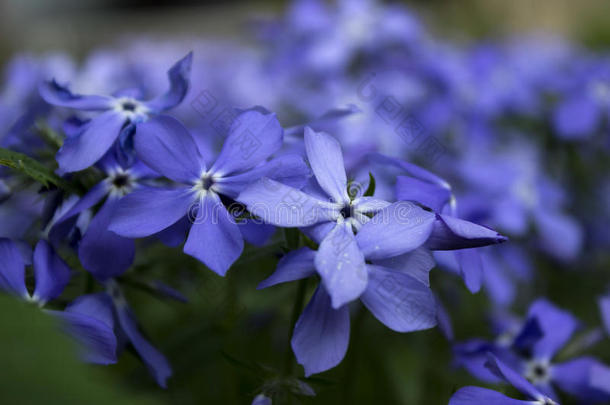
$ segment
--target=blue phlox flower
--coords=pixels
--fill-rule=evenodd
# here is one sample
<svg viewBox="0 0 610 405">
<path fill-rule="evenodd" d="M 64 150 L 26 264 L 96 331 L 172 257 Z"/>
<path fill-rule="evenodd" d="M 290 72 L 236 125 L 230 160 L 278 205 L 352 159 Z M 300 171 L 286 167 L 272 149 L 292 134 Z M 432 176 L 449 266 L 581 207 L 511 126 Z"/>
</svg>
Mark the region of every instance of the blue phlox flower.
<svg viewBox="0 0 610 405">
<path fill-rule="evenodd" d="M 122 236 L 132 238 L 148 236 L 168 229 L 174 225 L 179 228 L 178 232 L 190 230 L 184 247 L 184 252 L 200 260 L 218 274 L 224 275 L 243 250 L 244 237 L 259 244 L 269 236 L 269 229 L 254 221 L 245 221 L 243 228 L 236 217 L 244 213 L 240 204 L 233 202 L 240 191 L 260 177 L 269 176 L 300 186 L 309 171 L 300 156 L 286 155 L 267 161 L 282 145 L 283 131 L 275 115 L 261 108 L 254 108 L 240 113 L 232 124 L 223 147 L 214 164 L 208 169 L 189 131 L 176 120 L 167 116 L 159 116 L 141 125 L 135 137 L 135 148 L 139 157 L 146 165 L 179 185 L 170 188 L 150 187 L 141 187 L 122 199 L 110 222 L 109 230 Z"/>
<path fill-rule="evenodd" d="M 40 93 L 47 103 L 55 106 L 71 108 L 80 111 L 97 111 L 102 112 L 84 125 L 79 133 L 66 138 L 56 157 L 61 169 L 66 172 L 71 172 L 86 169 L 102 158 L 120 136 L 127 136 L 133 133 L 138 125 L 147 120 L 150 116 L 158 114 L 175 106 L 181 102 L 185 96 L 188 89 L 188 80 L 192 59 L 192 52 L 178 62 L 168 71 L 170 87 L 167 92 L 148 101 L 144 101 L 135 97 L 136 93 L 129 91 L 122 92 L 118 97 L 91 95 L 80 95 L 72 94 L 69 89 L 54 80 L 44 83 L 40 88 Z"/>
</svg>

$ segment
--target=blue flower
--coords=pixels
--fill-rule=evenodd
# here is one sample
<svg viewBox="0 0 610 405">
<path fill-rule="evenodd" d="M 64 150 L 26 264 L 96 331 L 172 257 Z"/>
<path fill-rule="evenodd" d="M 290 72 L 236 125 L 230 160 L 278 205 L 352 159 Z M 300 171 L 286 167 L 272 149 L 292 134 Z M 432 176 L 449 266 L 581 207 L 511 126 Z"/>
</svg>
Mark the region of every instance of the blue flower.
<svg viewBox="0 0 610 405">
<path fill-rule="evenodd" d="M 260 243 L 269 236 L 269 228 L 248 220 L 241 225 L 234 216 L 236 209 L 243 213 L 240 205 L 231 202 L 244 187 L 263 176 L 273 176 L 284 181 L 302 185 L 308 171 L 301 157 L 286 155 L 267 162 L 268 158 L 282 146 L 283 130 L 274 114 L 259 107 L 241 112 L 232 124 L 222 150 L 213 165 L 208 168 L 188 130 L 176 120 L 167 116 L 158 116 L 142 124 L 135 135 L 135 148 L 140 160 L 159 173 L 179 184 L 173 188 L 141 187 L 122 199 L 110 221 L 109 230 L 123 236 L 132 238 L 148 236 L 163 231 L 183 235 L 190 228 L 188 237 L 184 246 L 184 252 L 200 260 L 218 274 L 223 275 L 241 254 L 245 237 Z"/>
<path fill-rule="evenodd" d="M 143 101 L 135 97 L 132 91 L 125 91 L 115 97 L 92 95 L 88 96 L 72 94 L 66 87 L 59 84 L 54 80 L 43 84 L 40 88 L 40 94 L 50 104 L 57 106 L 70 108 L 82 111 L 100 111 L 101 113 L 85 124 L 78 133 L 67 137 L 64 142 L 56 157 L 61 169 L 66 172 L 73 172 L 88 168 L 105 155 L 119 137 L 124 138 L 131 135 L 139 124 L 147 120 L 150 116 L 158 114 L 175 106 L 181 102 L 185 96 L 188 89 L 188 80 L 192 59 L 192 52 L 178 62 L 168 71 L 170 88 L 167 92 L 149 101 Z"/>
<path fill-rule="evenodd" d="M 486 366 L 493 373 L 510 384 L 527 397 L 528 401 L 516 400 L 508 397 L 496 391 L 489 389 L 471 386 L 460 389 L 450 399 L 449 405 L 474 405 L 487 404 L 510 405 L 528 404 L 533 405 L 559 405 L 558 403 L 543 394 L 524 378 L 492 354 L 489 354 Z"/>
<path fill-rule="evenodd" d="M 268 223 L 283 227 L 303 227 L 304 231 L 320 244 L 315 261 L 317 271 L 330 295 L 335 309 L 359 297 L 366 288 L 368 278 L 364 261 L 365 254 L 356 243 L 355 233 L 371 220 L 370 216 L 389 206 L 389 202 L 369 197 L 349 195 L 347 178 L 343 163 L 343 157 L 339 143 L 331 135 L 305 128 L 305 145 L 306 153 L 316 181 L 302 191 L 269 179 L 262 179 L 250 186 L 240 194 L 237 200 L 245 204 L 250 212 Z M 412 204 L 402 212 L 391 211 L 385 219 L 389 221 L 396 221 L 395 215 L 402 215 L 402 229 L 391 229 L 398 234 L 388 234 L 388 250 L 390 242 L 398 250 L 403 247 L 415 248 L 424 243 L 432 230 L 434 215 Z M 360 238 L 371 237 L 366 231 Z M 383 255 L 379 252 L 370 255 Z M 375 249 L 374 245 L 366 248 Z"/>
<path fill-rule="evenodd" d="M 570 261 L 577 257 L 582 247 L 584 237 L 582 227 L 574 218 L 566 213 L 565 207 L 568 202 L 565 190 L 548 176 L 542 169 L 541 155 L 533 143 L 521 140 L 512 142 L 500 152 L 486 146 L 476 145 L 469 149 L 458 164 L 458 172 L 461 178 L 468 186 L 468 193 L 464 193 L 460 199 L 460 214 L 467 219 L 476 218 L 514 236 L 526 236 L 530 222 L 536 226 L 539 246 L 544 251 L 559 260 Z"/>
<path fill-rule="evenodd" d="M 474 293 L 480 290 L 484 278 L 483 265 L 480 251 L 477 247 L 504 242 L 506 238 L 491 230 L 457 218 L 457 201 L 450 184 L 440 177 L 414 164 L 380 154 L 373 153 L 368 156 L 369 160 L 384 167 L 398 169 L 398 175 L 391 175 L 391 181 L 395 179 L 394 192 L 396 199 L 407 201 L 415 201 L 433 210 L 437 216 L 434 231 L 425 246 L 435 251 L 434 256 L 441 263 L 452 269 L 461 276 L 469 290 Z M 443 239 L 439 239 L 442 231 L 446 232 Z"/>
<path fill-rule="evenodd" d="M 49 236 L 52 242 L 57 245 L 65 238 L 76 224 L 81 214 L 96 205 L 101 201 L 106 199 L 95 215 L 89 222 L 84 233 L 78 242 L 78 254 L 83 267 L 87 270 L 97 279 L 102 282 L 110 278 L 118 276 L 125 272 L 132 264 L 135 254 L 135 244 L 133 240 L 118 235 L 108 230 L 108 225 L 122 198 L 127 194 L 145 184 L 149 180 L 159 176 L 140 162 L 128 167 L 121 165 L 111 151 L 104 157 L 97 164 L 107 177 L 93 187 L 82 197 L 76 201 L 64 212 L 58 211 L 50 227 Z"/>
<path fill-rule="evenodd" d="M 591 401 L 601 401 L 610 399 L 610 386 L 595 377 L 595 372 L 609 373 L 610 369 L 592 356 L 581 356 L 562 362 L 555 361 L 556 354 L 568 344 L 579 326 L 579 322 L 569 313 L 556 307 L 546 300 L 540 299 L 531 305 L 527 318 L 520 324 L 512 320 L 508 323 L 504 322 L 503 331 L 494 342 L 476 339 L 456 345 L 454 349 L 459 364 L 463 365 L 474 375 L 484 381 L 495 382 L 497 375 L 482 367 L 489 352 L 500 359 L 547 396 L 556 400 L 557 396 L 554 386 L 582 400 Z"/>
<path fill-rule="evenodd" d="M 0 238 L 0 289 L 13 294 L 27 301 L 33 301 L 42 306 L 60 296 L 70 279 L 71 272 L 67 265 L 56 253 L 47 241 L 41 239 L 36 245 L 32 259 L 32 264 L 34 269 L 35 287 L 33 294 L 29 294 L 25 281 L 25 265 L 29 264 L 31 252 L 25 252 L 29 247 L 25 248 L 6 238 Z M 65 311 L 47 310 L 46 312 L 61 319 L 72 337 L 82 344 L 82 356 L 85 361 L 98 364 L 111 364 L 116 362 L 116 352 L 117 340 L 111 323 L 106 322 L 106 314 L 98 311 L 81 311 L 79 306 L 69 305 Z"/>
<path fill-rule="evenodd" d="M 151 344 L 141 331 L 135 316 L 124 297 L 119 285 L 112 279 L 105 282 L 106 291 L 80 296 L 66 307 L 63 311 L 48 311 L 54 315 L 65 321 L 65 329 L 82 342 L 86 350 L 84 354 L 85 359 L 95 363 L 107 364 L 110 354 L 113 359 L 112 363 L 116 362 L 116 355 L 129 343 L 146 366 L 158 385 L 167 389 L 167 380 L 172 374 L 171 366 L 163 354 Z M 91 331 L 100 326 L 110 330 L 112 337 L 116 336 L 121 337 L 120 345 L 111 347 L 103 340 L 99 338 L 100 334 L 91 335 Z M 94 318 L 97 322 L 93 324 L 89 318 Z"/>
<path fill-rule="evenodd" d="M 558 136 L 563 139 L 570 140 L 580 140 L 594 135 L 600 127 L 604 119 L 608 119 L 610 115 L 610 67 L 607 61 L 595 61 L 589 61 L 585 68 L 570 73 L 569 83 L 563 91 L 562 97 L 555 107 L 552 118 L 552 122 Z"/>
</svg>

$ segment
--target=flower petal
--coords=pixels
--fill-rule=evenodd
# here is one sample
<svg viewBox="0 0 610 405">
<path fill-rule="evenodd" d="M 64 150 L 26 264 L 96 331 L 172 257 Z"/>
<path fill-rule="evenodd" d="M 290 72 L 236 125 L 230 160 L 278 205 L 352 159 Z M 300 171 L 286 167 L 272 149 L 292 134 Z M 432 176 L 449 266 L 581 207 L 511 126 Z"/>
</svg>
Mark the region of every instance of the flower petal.
<svg viewBox="0 0 610 405">
<path fill-rule="evenodd" d="M 265 178 L 256 182 L 240 193 L 236 200 L 247 206 L 249 212 L 262 219 L 267 223 L 284 227 L 296 227 L 309 226 L 321 222 L 336 220 L 339 214 L 339 210 L 335 205 L 315 198 L 299 190 L 270 179 Z"/>
<path fill-rule="evenodd" d="M 276 230 L 275 226 L 262 223 L 260 220 L 256 220 L 245 218 L 238 223 L 240 231 L 245 241 L 253 245 L 262 247 L 267 243 Z"/>
<path fill-rule="evenodd" d="M 306 377 L 325 371 L 338 365 L 344 357 L 349 343 L 349 330 L 350 326 L 349 311 L 347 306 L 337 309 L 331 307 L 330 298 L 322 285 L 320 285 L 296 323 L 291 341 L 291 345 L 299 364 L 303 365 Z"/>
<path fill-rule="evenodd" d="M 452 190 L 448 182 L 434 174 L 414 164 L 406 162 L 396 158 L 391 157 L 378 153 L 372 153 L 368 155 L 368 159 L 372 162 L 396 167 L 404 171 L 410 176 L 428 183 L 435 184 L 448 190 Z"/>
<path fill-rule="evenodd" d="M 185 188 L 171 189 L 166 189 L 147 187 L 140 187 L 121 199 L 119 204 L 111 218 L 108 229 L 122 236 L 134 238 L 148 236 L 166 229 L 188 214 L 190 209 L 194 203 L 195 198 L 190 189 Z"/>
<path fill-rule="evenodd" d="M 541 240 L 542 248 L 551 255 L 559 259 L 567 261 L 575 259 L 581 250 L 584 237 L 582 228 L 576 220 L 559 212 L 551 211 L 543 209 L 538 209 L 535 213 L 534 217 Z"/>
<path fill-rule="evenodd" d="M 441 212 L 444 206 L 449 203 L 451 196 L 451 190 L 436 184 L 410 177 L 404 176 L 398 176 L 396 184 L 396 199 L 401 200 L 418 202 L 432 209 L 437 212 Z"/>
<path fill-rule="evenodd" d="M 85 361 L 96 364 L 113 364 L 117 362 L 117 339 L 114 333 L 114 321 L 112 301 L 106 293 L 99 293 L 95 294 L 85 295 L 78 298 L 67 306 L 64 311 L 48 311 L 63 320 L 67 332 L 82 345 L 81 354 Z"/>
<path fill-rule="evenodd" d="M 399 332 L 408 332 L 432 328 L 436 325 L 436 303 L 429 287 L 419 281 L 404 273 L 383 268 L 379 266 L 367 265 L 369 279 L 366 289 L 360 298 L 363 303 L 376 318 L 390 329 Z"/>
<path fill-rule="evenodd" d="M 538 400 L 544 396 L 529 382 L 517 372 L 505 364 L 492 353 L 488 353 L 488 359 L 486 366 L 496 375 L 504 379 L 525 395 L 529 396 L 531 399 Z"/>
<path fill-rule="evenodd" d="M 610 392 L 607 387 L 610 387 L 610 383 L 605 382 L 605 389 L 599 389 L 604 387 L 597 387 L 593 384 L 594 380 L 594 373 L 602 369 L 607 367 L 596 359 L 592 357 L 579 357 L 563 363 L 554 364 L 552 370 L 552 375 L 553 383 L 563 391 L 583 401 L 595 403 L 610 400 Z"/>
<path fill-rule="evenodd" d="M 583 139 L 593 134 L 597 128 L 601 121 L 602 111 L 593 99 L 578 94 L 569 98 L 561 102 L 558 106 L 553 116 L 553 122 L 558 135 L 564 139 Z"/>
<path fill-rule="evenodd" d="M 176 247 L 184 243 L 188 232 L 191 226 L 191 223 L 187 215 L 172 225 L 157 233 L 155 235 L 161 242 L 167 246 L 172 247 Z"/>
<path fill-rule="evenodd" d="M 209 193 L 200 200 L 198 215 L 193 219 L 193 223 L 184 247 L 184 252 L 198 259 L 219 275 L 224 276 L 227 271 L 242 253 L 244 244 L 238 225 L 219 199 L 218 195 Z"/>
<path fill-rule="evenodd" d="M 223 177 L 228 175 L 242 172 L 255 167 L 281 148 L 283 139 L 283 130 L 275 114 L 259 107 L 255 107 L 240 113 L 232 124 L 222 149 L 215 163 L 211 168 L 211 172 Z"/>
<path fill-rule="evenodd" d="M 115 303 L 118 322 L 121 328 L 129 339 L 134 348 L 148 368 L 150 372 L 156 380 L 157 384 L 163 388 L 167 388 L 167 380 L 172 374 L 171 367 L 164 355 L 153 346 L 141 333 L 138 327 L 137 322 L 130 308 L 124 303 Z"/>
<path fill-rule="evenodd" d="M 460 274 L 470 292 L 477 293 L 481 288 L 483 280 L 483 265 L 480 253 L 477 249 L 464 249 L 454 252 L 460 269 Z"/>
<path fill-rule="evenodd" d="M 375 260 L 373 264 L 399 271 L 409 275 L 427 286 L 430 286 L 429 277 L 429 271 L 436 266 L 432 253 L 425 248 L 421 247 L 410 252 L 397 256 L 386 259 L 379 260 Z"/>
<path fill-rule="evenodd" d="M 216 184 L 215 188 L 220 194 L 227 195 L 232 198 L 236 198 L 238 194 L 254 182 L 264 177 L 268 178 L 294 188 L 300 189 L 305 183 L 310 174 L 310 170 L 301 156 L 297 155 L 283 155 L 259 166 L 253 169 L 236 175 L 219 178 Z"/>
<path fill-rule="evenodd" d="M 72 228 L 76 223 L 76 217 L 84 211 L 96 205 L 108 192 L 107 182 L 103 181 L 90 188 L 86 194 L 72 205 L 65 213 L 55 220 L 49 232 L 49 239 L 55 244 L 59 244 L 62 239 L 66 237 Z"/>
<path fill-rule="evenodd" d="M 108 230 L 111 218 L 115 211 L 120 201 L 117 197 L 110 196 L 91 221 L 81 241 L 78 254 L 83 267 L 91 273 L 98 281 L 102 282 L 108 279 L 122 274 L 130 267 L 133 262 L 135 254 L 135 241 L 122 237 Z"/>
<path fill-rule="evenodd" d="M 538 299 L 532 304 L 528 313 L 528 318 L 536 317 L 544 336 L 535 344 L 533 350 L 534 354 L 537 358 L 550 359 L 561 349 L 566 345 L 579 326 L 578 320 L 568 312 L 560 309 L 545 299 Z"/>
<path fill-rule="evenodd" d="M 33 264 L 36 284 L 33 299 L 43 304 L 59 296 L 63 291 L 70 279 L 71 275 L 71 271 L 67 265 L 56 253 L 49 243 L 45 240 L 41 239 L 36 245 L 33 258 Z"/>
<path fill-rule="evenodd" d="M 71 93 L 69 89 L 65 86 L 60 85 L 55 79 L 42 83 L 39 89 L 41 97 L 48 103 L 56 106 L 65 107 L 81 110 L 89 111 L 102 110 L 107 110 L 112 108 L 115 100 L 111 97 L 106 96 L 88 95 L 78 95 Z"/>
<path fill-rule="evenodd" d="M 333 308 L 337 309 L 349 302 L 358 298 L 366 288 L 368 277 L 364 257 L 353 235 L 350 224 L 337 224 L 320 245 L 314 261 L 316 269 L 322 279 L 323 285 L 331 297 Z"/>
<path fill-rule="evenodd" d="M 496 391 L 489 389 L 471 386 L 470 386 L 459 389 L 452 397 L 449 402 L 449 405 L 479 405 L 483 404 L 488 405 L 532 405 L 532 401 L 523 401 L 510 398 Z"/>
<path fill-rule="evenodd" d="M 110 110 L 92 119 L 83 132 L 75 136 L 67 137 L 56 155 L 56 159 L 61 169 L 66 172 L 73 172 L 85 169 L 96 163 L 111 147 L 121 132 L 121 130 L 126 121 L 125 117 L 116 111 Z"/>
<path fill-rule="evenodd" d="M 137 126 L 134 142 L 138 157 L 150 168 L 168 178 L 180 183 L 191 184 L 198 180 L 205 169 L 205 165 L 194 140 L 189 132 L 179 121 L 172 117 L 164 115 L 156 116 Z"/>
<path fill-rule="evenodd" d="M 347 191 L 347 180 L 344 165 L 343 156 L 339 142 L 329 135 L 323 132 L 316 132 L 306 126 L 304 136 L 306 153 L 313 172 L 320 186 L 335 202 L 346 203 L 350 201 Z"/>
<path fill-rule="evenodd" d="M 304 247 L 297 250 L 292 251 L 286 254 L 278 263 L 274 273 L 258 285 L 257 289 L 261 289 L 276 285 L 281 283 L 303 279 L 313 276 L 315 272 L 314 260 L 316 255 L 316 252 L 306 247 Z"/>
<path fill-rule="evenodd" d="M 436 220 L 429 239 L 426 242 L 426 247 L 432 250 L 450 250 L 479 247 L 505 242 L 508 239 L 493 230 L 455 217 L 437 214 Z"/>
<path fill-rule="evenodd" d="M 356 239 L 363 253 L 368 260 L 383 259 L 402 254 L 415 249 L 423 244 L 428 238 L 431 232 L 435 218 L 434 214 L 424 210 L 411 202 L 399 201 L 385 208 L 379 212 L 359 230 Z"/>
<path fill-rule="evenodd" d="M 26 298 L 29 297 L 25 282 L 25 267 L 23 258 L 17 246 L 12 240 L 5 238 L 0 238 L 0 288 L 6 292 L 13 293 L 22 298 Z"/>
<path fill-rule="evenodd" d="M 189 81 L 193 57 L 193 53 L 189 52 L 188 54 L 172 66 L 167 73 L 170 85 L 170 87 L 168 91 L 152 100 L 145 103 L 145 105 L 153 111 L 158 112 L 164 111 L 172 108 L 181 103 L 187 93 L 189 86 Z"/>
</svg>

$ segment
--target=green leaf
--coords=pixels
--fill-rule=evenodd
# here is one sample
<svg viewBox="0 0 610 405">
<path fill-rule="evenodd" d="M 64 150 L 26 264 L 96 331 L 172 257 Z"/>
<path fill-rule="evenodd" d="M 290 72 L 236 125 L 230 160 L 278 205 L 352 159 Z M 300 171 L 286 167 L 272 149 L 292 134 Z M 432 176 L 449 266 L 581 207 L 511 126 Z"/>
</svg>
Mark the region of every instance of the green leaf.
<svg viewBox="0 0 610 405">
<path fill-rule="evenodd" d="M 51 185 L 67 190 L 71 190 L 73 188 L 67 182 L 58 176 L 51 170 L 35 160 L 24 154 L 9 150 L 4 148 L 0 148 L 0 165 L 8 167 L 25 175 L 31 178 L 47 188 L 51 188 Z"/>
<path fill-rule="evenodd" d="M 56 318 L 43 312 L 38 306 L 23 302 L 13 297 L 0 294 L 0 321 L 3 326 L 0 330 L 0 345 L 3 349 L 2 362 L 0 369 L 0 381 L 2 381 L 2 391 L 0 395 L 3 404 L 40 404 L 55 403 L 67 405 L 102 405 L 113 404 L 122 405 L 159 404 L 155 398 L 135 394 L 121 386 L 120 382 L 110 376 L 104 366 L 94 366 L 83 363 L 77 358 L 75 346 L 69 337 L 60 331 Z"/>
<path fill-rule="evenodd" d="M 367 189 L 364 194 L 364 196 L 373 196 L 375 192 L 376 186 L 376 182 L 374 177 L 370 171 L 369 173 L 369 177 L 370 181 Z"/>
</svg>

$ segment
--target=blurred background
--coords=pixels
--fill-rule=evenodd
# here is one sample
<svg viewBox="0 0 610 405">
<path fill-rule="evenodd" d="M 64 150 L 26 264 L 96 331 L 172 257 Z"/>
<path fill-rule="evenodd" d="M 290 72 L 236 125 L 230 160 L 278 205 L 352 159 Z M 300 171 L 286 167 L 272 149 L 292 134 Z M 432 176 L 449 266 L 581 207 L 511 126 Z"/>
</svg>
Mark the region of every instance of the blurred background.
<svg viewBox="0 0 610 405">
<path fill-rule="evenodd" d="M 142 246 L 146 253 L 138 257 L 132 273 L 163 280 L 188 296 L 188 305 L 154 299 L 137 288 L 126 292 L 149 337 L 171 361 L 175 372 L 167 391 L 157 388 L 138 359 L 126 352 L 118 364 L 104 368 L 86 366 L 70 360 L 70 348 L 51 323 L 33 316 L 7 301 L 3 310 L 2 350 L 11 366 L 0 370 L 0 397 L 3 403 L 98 403 L 237 404 L 248 404 L 266 383 L 266 371 L 280 369 L 286 358 L 290 312 L 296 285 L 287 285 L 261 292 L 251 288 L 273 271 L 276 263 L 277 244 L 264 248 L 249 247 L 225 279 L 217 276 L 196 260 L 165 247 Z M 162 77 L 169 66 L 192 47 L 209 52 L 193 67 L 201 90 L 206 74 L 232 82 L 229 91 L 220 86 L 211 89 L 228 103 L 261 104 L 273 109 L 278 104 L 272 93 L 285 83 L 251 82 L 251 66 L 244 62 L 242 51 L 282 38 L 282 31 L 252 35 L 266 23 L 286 16 L 289 1 L 209 1 L 1 0 L 0 5 L 0 66 L 6 66 L 16 55 L 67 55 L 72 64 L 97 72 L 90 56 L 101 50 L 119 50 L 107 58 L 124 58 L 141 65 L 149 62 L 156 67 L 154 77 Z M 576 315 L 592 328 L 601 323 L 595 298 L 605 293 L 610 281 L 607 216 L 589 208 L 609 205 L 607 133 L 599 130 L 601 149 L 558 141 L 546 124 L 526 126 L 525 139 L 536 143 L 547 177 L 558 182 L 567 194 L 576 198 L 565 206 L 565 213 L 604 226 L 586 226 L 584 248 L 567 261 L 546 253 L 527 237 L 517 236 L 515 243 L 527 253 L 536 275 L 514 288 L 515 297 L 506 308 L 523 316 L 532 300 L 542 295 Z M 352 315 L 352 338 L 347 356 L 341 365 L 308 381 L 317 393 L 317 397 L 280 398 L 277 403 L 364 404 L 446 404 L 456 388 L 480 383 L 464 370 L 453 368 L 452 346 L 438 329 L 406 334 L 393 333 L 360 308 Z M 560 38 L 582 49 L 583 54 L 605 55 L 610 53 L 610 3 L 606 0 L 514 0 L 422 0 L 390 4 L 404 4 L 435 40 L 465 47 L 475 44 L 498 43 L 533 33 Z M 487 320 L 490 299 L 486 293 L 470 294 L 459 279 L 444 272 L 432 272 L 432 283 L 449 310 L 457 340 L 490 335 Z M 282 111 L 288 122 L 298 123 L 303 116 L 322 112 L 308 106 L 292 116 L 293 106 Z M 607 338 L 591 352 L 610 362 L 610 345 Z M 235 69 L 235 76 L 210 73 L 212 62 Z M 603 235 L 594 246 L 589 244 L 594 229 Z M 322 110 L 336 107 L 342 96 L 335 96 Z M 78 86 L 96 88 L 84 74 Z M 454 169 L 448 164 L 438 169 L 449 177 Z M 191 92 L 185 101 L 187 108 L 199 92 Z M 354 99 L 358 83 L 356 79 L 348 91 Z M 543 44 L 529 56 L 549 51 Z M 440 128 L 437 136 L 452 140 Z M 235 46 L 240 52 L 238 58 L 229 50 Z M 423 123 L 434 132 L 433 124 Z"/>
<path fill-rule="evenodd" d="M 61 50 L 85 54 L 95 46 L 106 46 L 114 40 L 150 34 L 162 36 L 180 35 L 185 36 L 199 35 L 208 37 L 227 36 L 246 38 L 243 34 L 248 20 L 253 17 L 277 15 L 289 3 L 285 1 L 202 1 L 190 0 L 170 1 L 156 0 L 152 1 L 60 0 L 4 0 L 0 5 L 2 39 L 1 43 L 2 57 L 6 58 L 15 52 Z M 586 0 L 575 4 L 569 0 L 517 1 L 481 0 L 421 0 L 405 2 L 423 18 L 431 31 L 456 39 L 488 38 L 534 31 L 544 31 L 561 34 L 592 47 L 603 47 L 610 43 L 610 31 L 605 16 L 608 11 L 608 3 L 602 0 Z"/>
</svg>

